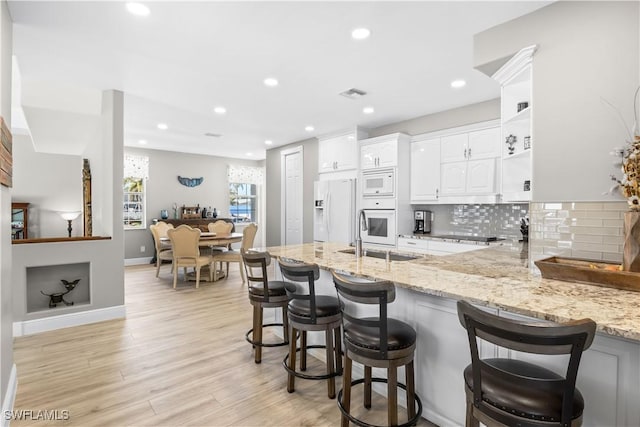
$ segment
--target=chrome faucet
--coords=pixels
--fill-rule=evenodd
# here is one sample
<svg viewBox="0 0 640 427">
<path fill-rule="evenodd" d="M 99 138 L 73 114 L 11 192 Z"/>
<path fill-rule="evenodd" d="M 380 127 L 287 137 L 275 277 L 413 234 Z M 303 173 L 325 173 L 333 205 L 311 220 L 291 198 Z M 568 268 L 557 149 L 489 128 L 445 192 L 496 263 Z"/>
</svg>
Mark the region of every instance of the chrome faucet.
<svg viewBox="0 0 640 427">
<path fill-rule="evenodd" d="M 362 257 L 363 255 L 362 240 L 361 235 L 361 231 L 365 231 L 369 228 L 367 226 L 367 221 L 365 213 L 363 209 L 360 209 L 358 216 L 357 225 L 356 244 L 355 251 L 356 257 Z"/>
</svg>

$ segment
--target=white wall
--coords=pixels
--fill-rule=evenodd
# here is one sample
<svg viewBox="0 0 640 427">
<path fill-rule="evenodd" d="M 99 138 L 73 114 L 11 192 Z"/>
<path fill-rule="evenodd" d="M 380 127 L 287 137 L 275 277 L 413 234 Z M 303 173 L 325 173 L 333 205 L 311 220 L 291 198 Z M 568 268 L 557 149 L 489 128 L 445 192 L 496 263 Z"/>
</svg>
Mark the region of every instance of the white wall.
<svg viewBox="0 0 640 427">
<path fill-rule="evenodd" d="M 616 200 L 601 194 L 610 187 L 609 174 L 617 172 L 608 153 L 614 148 L 624 145 L 625 132 L 615 116 L 601 101 L 602 97 L 617 106 L 629 124 L 633 123 L 633 95 L 640 82 L 638 2 L 566 2 L 562 1 L 476 35 L 474 39 L 475 66 L 481 68 L 514 54 L 522 48 L 534 44 L 539 45 L 533 61 L 532 135 L 534 194 L 534 201 L 579 201 Z"/>
<path fill-rule="evenodd" d="M 35 151 L 29 135 L 15 135 L 13 148 L 14 162 L 14 185 L 11 198 L 15 202 L 29 202 L 29 225 L 28 234 L 29 238 L 62 237 L 67 237 L 67 222 L 60 217 L 58 211 L 82 211 L 82 157 L 60 154 L 39 153 Z M 83 236 L 83 219 L 82 215 L 72 222 L 72 236 Z"/>
<path fill-rule="evenodd" d="M 219 217 L 230 218 L 229 209 L 228 167 L 230 164 L 263 167 L 265 162 L 259 161 L 243 160 L 212 156 L 133 148 L 126 147 L 125 151 L 130 154 L 141 155 L 149 157 L 149 178 L 146 184 L 147 224 L 150 224 L 153 218 L 160 218 L 160 210 L 166 209 L 173 218 L 172 204 L 191 206 L 212 207 L 217 209 Z M 153 240 L 147 228 L 143 230 L 125 230 L 125 259 L 153 257 Z M 203 183 L 198 186 L 194 187 L 187 187 L 180 184 L 177 179 L 178 175 L 190 178 L 204 177 Z M 255 245 L 260 246 L 264 240 L 261 237 L 265 224 L 263 217 L 259 227 Z M 263 188 L 262 200 L 258 203 L 264 204 L 267 199 Z M 145 251 L 140 251 L 141 246 L 145 247 Z"/>
<path fill-rule="evenodd" d="M 12 290 L 14 285 L 11 276 L 12 250 L 10 228 L 10 216 L 3 214 L 0 218 L 0 342 L 0 396 L 4 406 L 11 398 L 15 390 L 9 385 L 12 370 L 14 366 L 13 357 L 12 310 Z M 12 23 L 6 1 L 2 0 L 0 4 L 0 114 L 9 124 L 11 121 L 11 79 L 12 57 Z M 4 212 L 9 212 L 11 205 L 11 189 L 0 185 L 0 209 Z"/>
<path fill-rule="evenodd" d="M 91 312 L 107 313 L 112 317 L 121 317 L 124 313 L 124 239 L 122 227 L 113 227 L 121 222 L 123 137 L 123 93 L 118 91 L 104 91 L 103 96 L 101 120 L 102 132 L 99 139 L 88 144 L 89 149 L 83 154 L 90 160 L 92 166 L 93 214 L 94 235 L 110 236 L 109 240 L 21 244 L 13 245 L 13 259 L 11 273 L 11 283 L 13 287 L 14 326 L 17 333 L 33 331 L 35 325 L 39 328 L 48 326 L 46 322 L 36 322 L 44 318 L 55 323 L 63 315 L 76 315 L 81 312 L 87 315 L 70 318 L 80 319 L 79 323 L 105 319 L 103 313 L 92 317 Z M 90 262 L 90 304 L 67 307 L 51 311 L 26 313 L 26 271 L 28 267 L 71 264 Z M 48 173 L 40 174 L 38 170 L 31 170 L 28 181 L 37 184 L 48 179 Z M 75 173 L 69 172 L 69 176 L 76 176 L 77 182 L 81 183 L 81 157 Z M 29 164 L 14 162 L 14 169 L 29 169 Z M 82 203 L 81 186 L 76 190 Z M 61 277 L 52 277 L 53 282 L 58 282 Z M 82 230 L 82 222 L 78 222 L 78 228 Z M 56 158 L 69 158 L 57 154 Z"/>
</svg>

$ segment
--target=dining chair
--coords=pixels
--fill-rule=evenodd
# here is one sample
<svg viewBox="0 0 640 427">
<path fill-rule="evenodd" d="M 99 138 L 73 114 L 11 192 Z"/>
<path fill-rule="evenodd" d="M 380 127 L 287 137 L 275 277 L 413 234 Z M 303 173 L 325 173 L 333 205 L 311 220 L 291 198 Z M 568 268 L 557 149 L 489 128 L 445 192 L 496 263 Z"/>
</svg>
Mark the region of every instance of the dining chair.
<svg viewBox="0 0 640 427">
<path fill-rule="evenodd" d="M 218 220 L 214 222 L 208 223 L 208 228 L 209 232 L 213 232 L 219 235 L 230 234 L 234 228 L 233 223 L 222 220 Z M 212 255 L 229 250 L 232 246 L 230 244 L 220 245 L 216 245 L 212 244 L 209 248 Z M 217 270 L 216 263 L 215 262 L 213 265 Z M 228 261 L 227 263 L 227 273 L 228 271 Z"/>
<path fill-rule="evenodd" d="M 170 242 L 164 242 L 160 239 L 168 237 L 167 231 L 174 228 L 172 224 L 164 223 L 166 222 L 159 221 L 158 223 L 150 225 L 150 230 L 153 236 L 156 254 L 156 277 L 159 276 L 160 267 L 164 261 L 173 261 L 173 254 Z M 172 266 L 172 272 L 173 270 L 173 264 Z"/>
<path fill-rule="evenodd" d="M 184 267 L 184 272 L 185 282 L 187 279 L 187 267 L 194 267 L 196 271 L 196 288 L 200 287 L 199 286 L 201 266 L 209 265 L 209 280 L 211 280 L 212 270 L 212 257 L 209 255 L 200 255 L 199 243 L 201 230 L 192 228 L 187 225 L 183 224 L 174 229 L 167 230 L 167 233 L 172 245 L 173 251 L 173 264 L 174 268 L 173 273 L 173 288 L 176 289 L 178 271 L 180 267 Z"/>
<path fill-rule="evenodd" d="M 243 285 L 246 281 L 245 276 L 242 256 L 239 250 L 231 249 L 227 251 L 218 253 L 213 255 L 213 263 L 220 262 L 227 262 L 226 278 L 229 274 L 229 262 L 235 262 L 239 263 L 240 274 L 241 274 Z M 247 251 L 252 248 L 257 231 L 257 226 L 255 223 L 251 223 L 244 227 L 241 248 Z M 214 281 L 217 280 L 217 270 L 214 268 Z"/>
</svg>

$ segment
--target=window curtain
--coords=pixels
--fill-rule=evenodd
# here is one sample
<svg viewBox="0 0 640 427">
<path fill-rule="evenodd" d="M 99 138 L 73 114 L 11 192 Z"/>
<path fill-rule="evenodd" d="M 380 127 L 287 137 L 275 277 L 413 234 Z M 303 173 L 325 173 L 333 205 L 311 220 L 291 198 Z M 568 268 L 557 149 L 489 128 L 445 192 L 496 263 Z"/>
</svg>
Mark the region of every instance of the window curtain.
<svg viewBox="0 0 640 427">
<path fill-rule="evenodd" d="M 123 176 L 126 178 L 137 178 L 148 179 L 149 163 L 149 158 L 146 156 L 139 156 L 135 155 L 125 154 L 124 161 L 124 172 Z"/>
<path fill-rule="evenodd" d="M 251 184 L 262 185 L 264 180 L 264 168 L 260 167 L 244 166 L 229 165 L 228 170 L 228 183 L 246 183 Z"/>
</svg>

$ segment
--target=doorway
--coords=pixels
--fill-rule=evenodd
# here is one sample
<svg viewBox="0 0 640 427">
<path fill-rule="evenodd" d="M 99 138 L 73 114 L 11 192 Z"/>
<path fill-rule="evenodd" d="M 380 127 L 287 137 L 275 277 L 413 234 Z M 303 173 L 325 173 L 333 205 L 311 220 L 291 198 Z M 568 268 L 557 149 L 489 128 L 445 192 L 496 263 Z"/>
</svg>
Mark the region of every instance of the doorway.
<svg viewBox="0 0 640 427">
<path fill-rule="evenodd" d="M 281 245 L 303 244 L 303 146 L 298 146 L 281 152 L 281 212 L 282 216 L 281 229 Z"/>
</svg>

